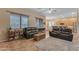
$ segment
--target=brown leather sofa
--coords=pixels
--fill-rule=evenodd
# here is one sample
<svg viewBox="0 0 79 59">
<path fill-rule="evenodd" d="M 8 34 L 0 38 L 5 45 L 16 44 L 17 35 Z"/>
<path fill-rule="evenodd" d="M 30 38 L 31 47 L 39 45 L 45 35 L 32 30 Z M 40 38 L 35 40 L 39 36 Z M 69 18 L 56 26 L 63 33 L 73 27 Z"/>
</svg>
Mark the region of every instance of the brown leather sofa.
<svg viewBox="0 0 79 59">
<path fill-rule="evenodd" d="M 24 28 L 23 30 L 23 34 L 25 38 L 30 39 L 28 38 L 33 38 L 34 34 L 37 34 L 38 32 L 37 28 L 33 27 L 27 27 L 29 28 Z"/>
<path fill-rule="evenodd" d="M 25 38 L 29 39 L 34 37 L 34 35 L 45 30 L 45 28 L 40 28 L 32 27 L 28 27 L 23 29 L 23 34 Z"/>
<path fill-rule="evenodd" d="M 55 26 L 53 26 L 52 31 L 49 31 L 49 34 L 50 36 L 62 39 L 69 41 L 72 41 L 73 37 L 72 30 L 68 28 L 63 27 L 59 26 L 61 27 Z"/>
</svg>

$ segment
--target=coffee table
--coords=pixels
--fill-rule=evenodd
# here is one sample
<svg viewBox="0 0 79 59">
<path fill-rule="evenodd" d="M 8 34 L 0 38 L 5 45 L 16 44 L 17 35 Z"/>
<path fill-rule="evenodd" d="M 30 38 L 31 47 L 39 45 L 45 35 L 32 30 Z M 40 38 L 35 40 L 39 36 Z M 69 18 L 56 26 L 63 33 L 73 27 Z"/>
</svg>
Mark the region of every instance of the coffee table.
<svg viewBox="0 0 79 59">
<path fill-rule="evenodd" d="M 34 35 L 34 40 L 38 41 L 45 38 L 45 33 L 39 33 Z"/>
</svg>

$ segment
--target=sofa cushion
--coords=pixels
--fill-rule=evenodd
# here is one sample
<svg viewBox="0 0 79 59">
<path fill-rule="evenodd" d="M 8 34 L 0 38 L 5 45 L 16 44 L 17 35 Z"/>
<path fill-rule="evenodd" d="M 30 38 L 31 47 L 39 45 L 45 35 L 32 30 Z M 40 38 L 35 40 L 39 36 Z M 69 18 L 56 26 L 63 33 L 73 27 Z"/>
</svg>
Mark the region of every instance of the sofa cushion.
<svg viewBox="0 0 79 59">
<path fill-rule="evenodd" d="M 55 31 L 59 31 L 59 27 L 57 26 L 53 26 L 53 30 Z"/>
<path fill-rule="evenodd" d="M 72 30 L 70 29 L 64 29 L 63 32 L 67 32 L 72 33 Z"/>
</svg>

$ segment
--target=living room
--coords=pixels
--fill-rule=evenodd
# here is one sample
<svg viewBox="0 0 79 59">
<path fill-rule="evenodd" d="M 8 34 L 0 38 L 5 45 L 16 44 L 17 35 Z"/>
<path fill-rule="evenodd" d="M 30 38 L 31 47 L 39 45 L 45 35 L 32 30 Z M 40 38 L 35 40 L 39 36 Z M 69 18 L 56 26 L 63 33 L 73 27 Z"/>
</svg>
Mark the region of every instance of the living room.
<svg viewBox="0 0 79 59">
<path fill-rule="evenodd" d="M 18 50 L 29 51 L 27 50 L 32 51 L 49 51 L 53 50 L 51 51 L 58 50 L 56 51 L 61 50 L 61 51 L 68 50 L 68 51 L 75 50 L 79 50 L 75 48 L 77 47 L 74 47 L 75 43 L 76 45 L 77 39 L 77 35 L 78 37 L 77 33 L 78 29 L 77 31 L 77 12 L 75 8 L 11 8 L 13 9 L 9 8 L 1 8 L 0 11 L 0 28 L 1 26 L 0 31 L 0 50 L 9 50 L 13 51 L 17 50 L 20 51 Z"/>
</svg>

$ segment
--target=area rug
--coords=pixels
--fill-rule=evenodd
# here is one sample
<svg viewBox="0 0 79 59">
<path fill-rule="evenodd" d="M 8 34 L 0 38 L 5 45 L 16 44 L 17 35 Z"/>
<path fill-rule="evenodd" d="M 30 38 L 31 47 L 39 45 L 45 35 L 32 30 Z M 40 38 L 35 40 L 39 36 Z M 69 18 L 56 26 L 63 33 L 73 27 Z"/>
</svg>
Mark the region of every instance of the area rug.
<svg viewBox="0 0 79 59">
<path fill-rule="evenodd" d="M 41 40 L 36 43 L 35 44 L 36 48 L 37 47 L 42 51 L 73 51 L 74 50 L 72 46 L 72 42 L 60 39 L 51 37 L 48 37 L 48 38 Z"/>
</svg>

